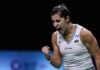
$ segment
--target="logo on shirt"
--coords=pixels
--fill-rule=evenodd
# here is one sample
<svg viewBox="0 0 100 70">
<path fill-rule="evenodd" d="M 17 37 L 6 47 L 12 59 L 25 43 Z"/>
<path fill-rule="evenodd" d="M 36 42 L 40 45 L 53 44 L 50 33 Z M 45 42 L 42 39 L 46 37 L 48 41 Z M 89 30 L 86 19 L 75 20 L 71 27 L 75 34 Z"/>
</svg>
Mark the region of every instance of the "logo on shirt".
<svg viewBox="0 0 100 70">
<path fill-rule="evenodd" d="M 79 41 L 80 40 L 75 40 L 74 43 L 78 43 Z"/>
<path fill-rule="evenodd" d="M 70 49 L 72 49 L 72 47 L 65 47 L 65 50 Z"/>
</svg>

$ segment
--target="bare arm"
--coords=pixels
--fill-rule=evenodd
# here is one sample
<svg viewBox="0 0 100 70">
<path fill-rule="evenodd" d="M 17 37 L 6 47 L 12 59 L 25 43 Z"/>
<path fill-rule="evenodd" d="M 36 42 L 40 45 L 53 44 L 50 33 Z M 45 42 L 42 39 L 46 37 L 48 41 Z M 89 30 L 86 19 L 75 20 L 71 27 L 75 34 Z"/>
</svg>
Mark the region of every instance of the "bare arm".
<svg viewBox="0 0 100 70">
<path fill-rule="evenodd" d="M 61 66 L 62 62 L 62 57 L 60 53 L 59 48 L 57 45 L 57 36 L 56 32 L 52 34 L 52 41 L 53 51 L 53 55 L 50 61 L 50 62 L 54 67 L 59 68 Z"/>
<path fill-rule="evenodd" d="M 59 48 L 57 45 L 56 41 L 57 39 L 56 38 L 57 36 L 55 31 L 52 35 L 52 41 L 53 53 L 52 58 L 49 53 L 50 53 L 50 48 L 47 46 L 42 47 L 42 51 L 44 54 L 47 60 L 51 61 L 50 62 L 54 67 L 59 68 L 61 66 L 62 62 L 62 57 L 60 53 Z"/>
<path fill-rule="evenodd" d="M 96 39 L 91 32 L 84 28 L 81 32 L 81 39 L 86 46 L 90 53 L 93 57 L 96 63 L 96 66 L 97 70 L 100 70 L 100 50 Z"/>
</svg>

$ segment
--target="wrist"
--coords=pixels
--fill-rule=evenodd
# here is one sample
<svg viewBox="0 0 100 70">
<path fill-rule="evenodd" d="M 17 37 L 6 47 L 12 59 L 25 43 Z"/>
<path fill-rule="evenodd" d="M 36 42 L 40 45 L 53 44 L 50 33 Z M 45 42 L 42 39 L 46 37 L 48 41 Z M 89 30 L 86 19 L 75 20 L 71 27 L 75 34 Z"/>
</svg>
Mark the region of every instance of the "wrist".
<svg viewBox="0 0 100 70">
<path fill-rule="evenodd" d="M 48 54 L 45 54 L 47 60 L 50 60 L 51 58 L 52 57 Z"/>
</svg>

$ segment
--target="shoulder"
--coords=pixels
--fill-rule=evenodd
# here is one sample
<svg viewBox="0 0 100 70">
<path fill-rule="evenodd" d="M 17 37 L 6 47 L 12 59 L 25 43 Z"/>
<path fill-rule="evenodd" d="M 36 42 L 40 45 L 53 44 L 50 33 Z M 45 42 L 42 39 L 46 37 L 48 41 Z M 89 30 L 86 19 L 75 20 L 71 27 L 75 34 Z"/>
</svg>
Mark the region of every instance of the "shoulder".
<svg viewBox="0 0 100 70">
<path fill-rule="evenodd" d="M 56 31 L 52 33 L 52 37 L 54 38 L 57 37 L 57 33 L 59 32 Z"/>
<path fill-rule="evenodd" d="M 77 24 L 81 29 L 80 33 L 82 37 L 83 36 L 84 36 L 92 34 L 92 32 L 88 29 L 81 25 Z"/>
<path fill-rule="evenodd" d="M 56 43 L 57 39 L 57 31 L 56 31 L 52 33 L 52 37 L 51 38 L 52 42 Z"/>
<path fill-rule="evenodd" d="M 80 34 L 82 37 L 91 36 L 92 34 L 93 33 L 89 30 L 83 27 L 81 30 Z"/>
<path fill-rule="evenodd" d="M 91 31 L 85 28 L 82 28 L 81 33 L 80 31 L 80 36 L 82 41 L 85 42 L 89 40 L 92 40 L 93 39 L 93 35 Z"/>
</svg>

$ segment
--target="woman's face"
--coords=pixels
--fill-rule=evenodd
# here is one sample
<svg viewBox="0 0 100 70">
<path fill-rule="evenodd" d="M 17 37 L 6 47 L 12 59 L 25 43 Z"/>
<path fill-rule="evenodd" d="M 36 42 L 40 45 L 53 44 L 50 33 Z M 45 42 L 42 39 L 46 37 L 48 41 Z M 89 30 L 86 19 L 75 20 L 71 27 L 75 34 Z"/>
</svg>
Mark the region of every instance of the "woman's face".
<svg viewBox="0 0 100 70">
<path fill-rule="evenodd" d="M 51 18 L 52 22 L 54 27 L 57 31 L 62 32 L 63 30 L 68 28 L 67 19 L 68 18 L 61 17 L 59 13 L 52 15 Z"/>
</svg>

